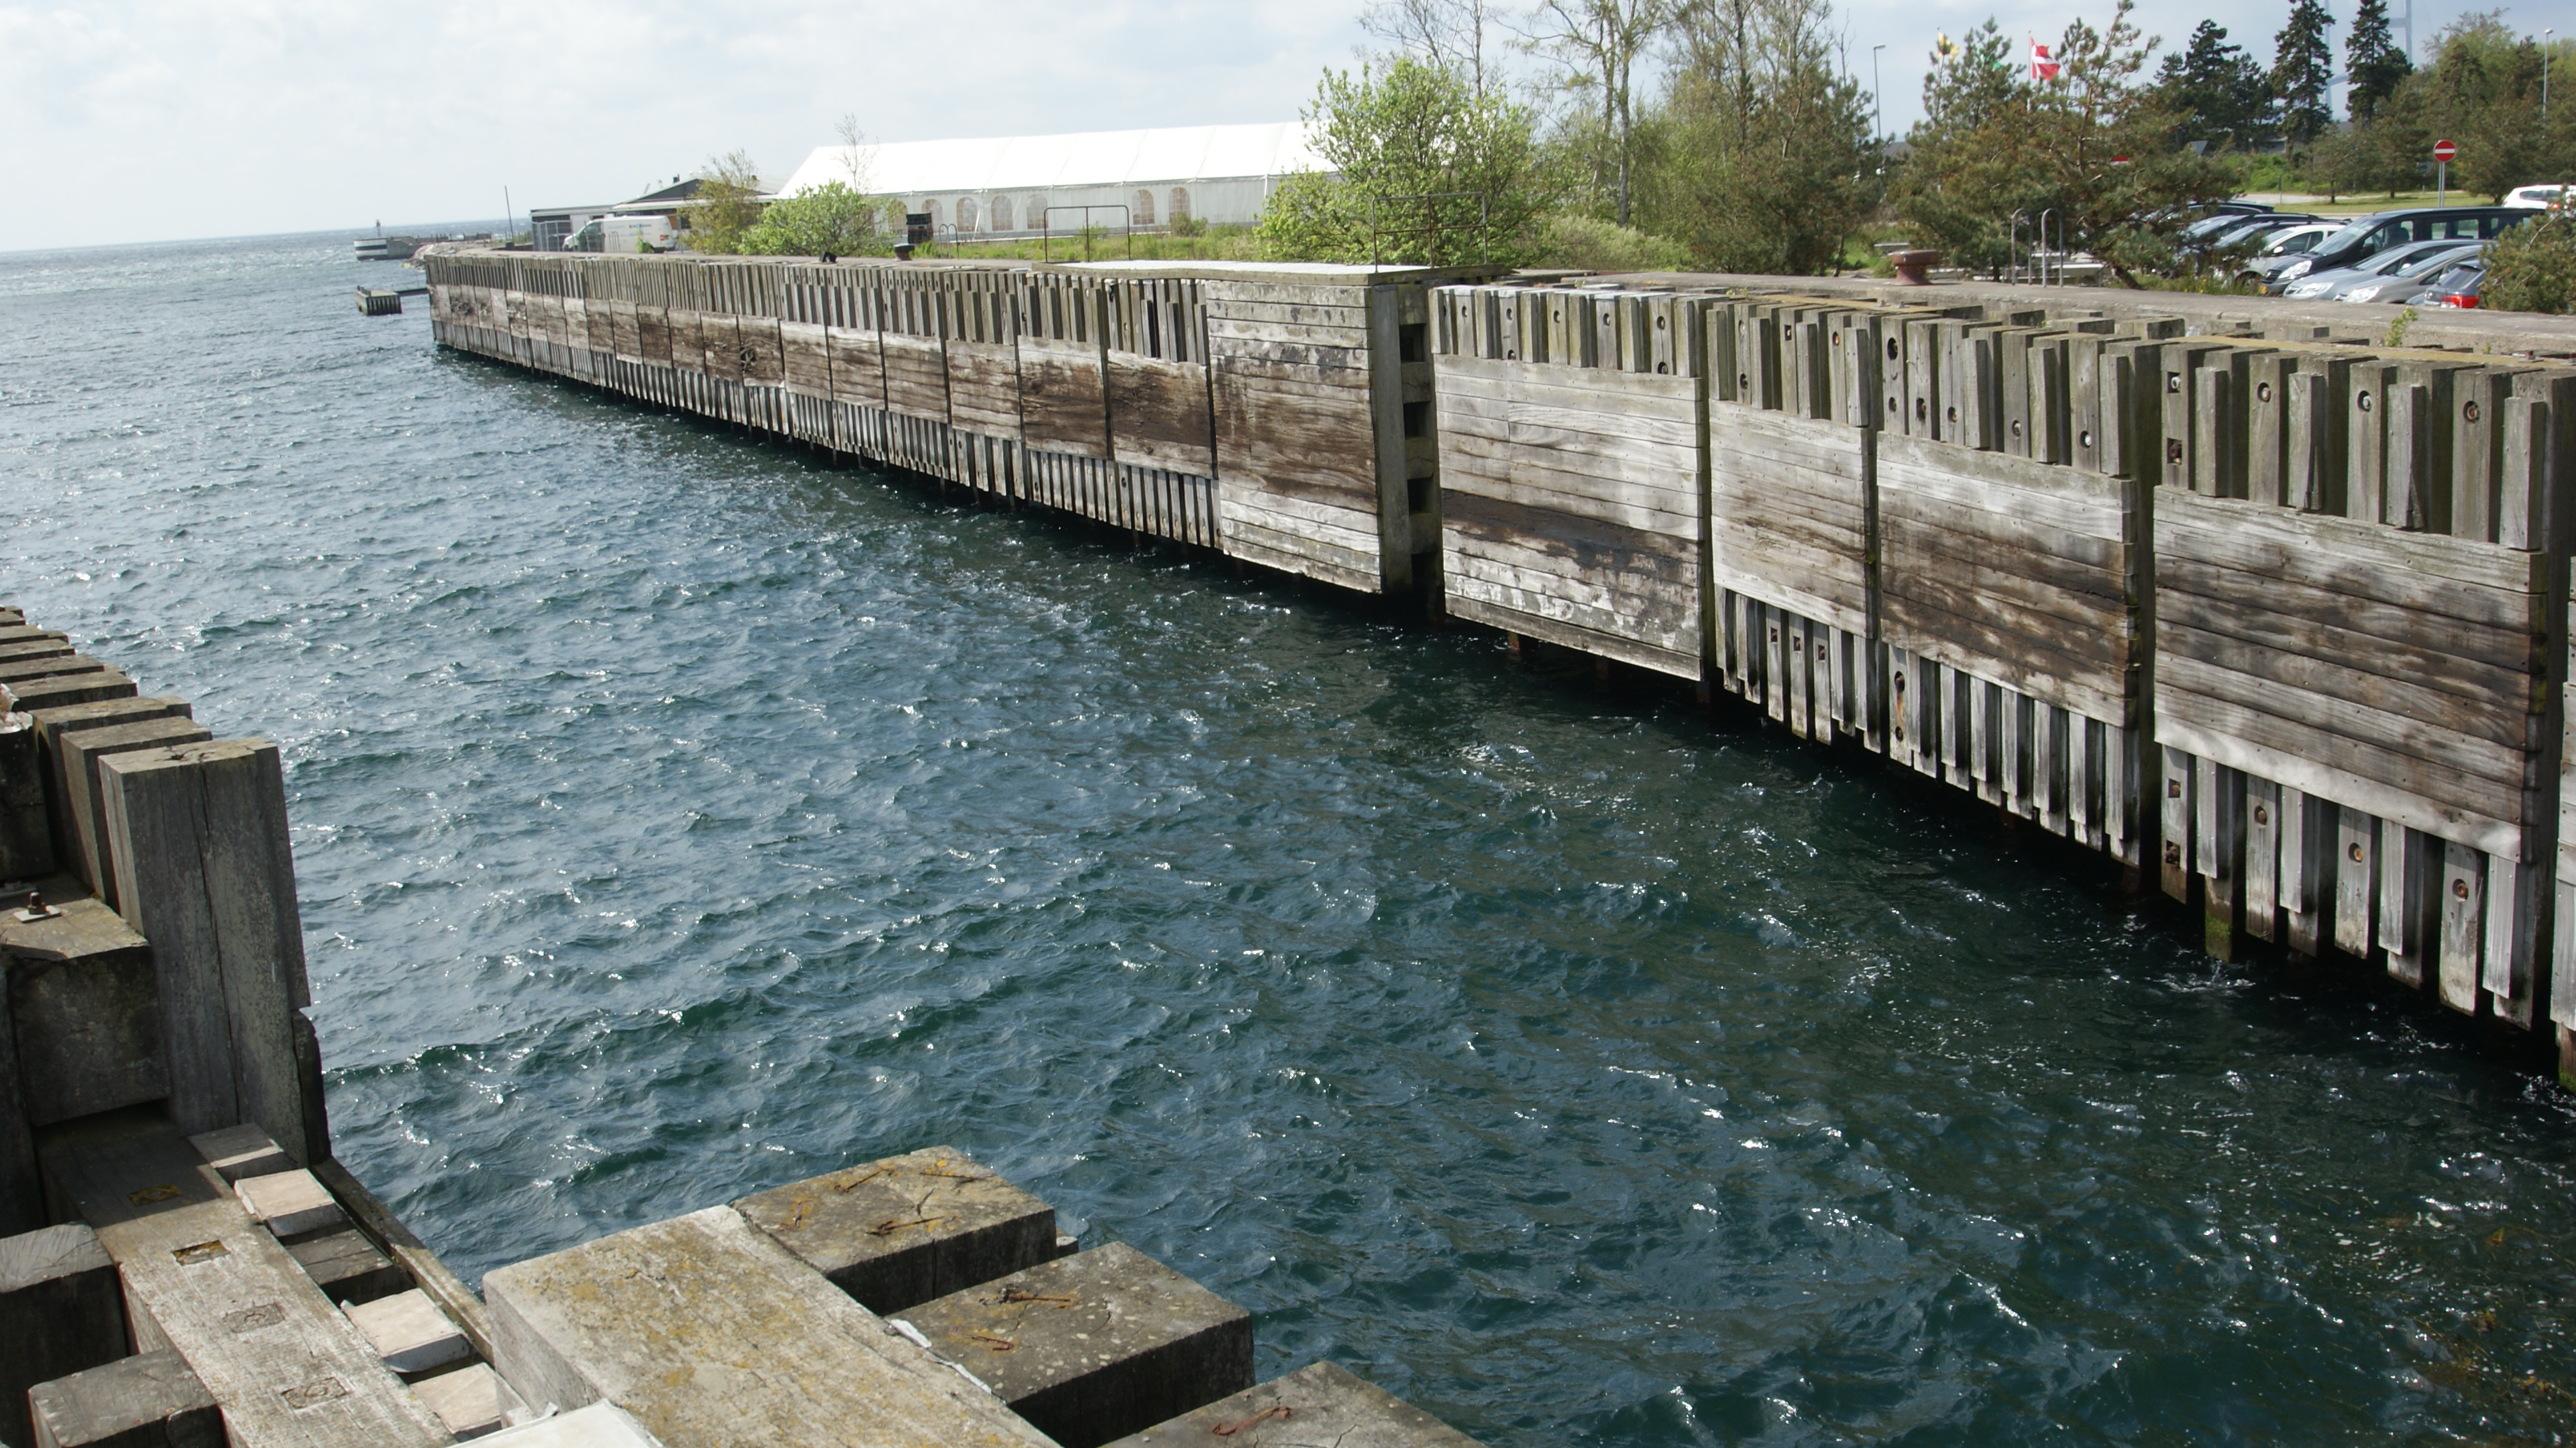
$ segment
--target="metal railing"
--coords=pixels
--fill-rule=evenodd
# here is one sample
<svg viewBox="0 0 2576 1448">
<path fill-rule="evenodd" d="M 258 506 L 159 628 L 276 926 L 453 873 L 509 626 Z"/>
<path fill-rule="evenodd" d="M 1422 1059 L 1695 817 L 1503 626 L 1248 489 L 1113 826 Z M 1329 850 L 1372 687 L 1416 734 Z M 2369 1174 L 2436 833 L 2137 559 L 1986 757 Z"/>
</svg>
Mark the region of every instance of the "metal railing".
<svg viewBox="0 0 2576 1448">
<path fill-rule="evenodd" d="M 1051 219 L 1057 211 L 1079 211 L 1085 215 L 1080 231 L 1083 243 L 1083 261 L 1092 261 L 1091 248 L 1094 230 L 1090 222 L 1090 213 L 1115 211 L 1120 214 L 1126 259 L 1133 259 L 1133 226 L 1131 209 L 1123 204 L 1103 204 L 1099 205 L 1052 205 L 1045 207 L 1041 217 L 1042 241 L 1042 261 L 1052 261 L 1051 246 L 1055 232 Z"/>
</svg>

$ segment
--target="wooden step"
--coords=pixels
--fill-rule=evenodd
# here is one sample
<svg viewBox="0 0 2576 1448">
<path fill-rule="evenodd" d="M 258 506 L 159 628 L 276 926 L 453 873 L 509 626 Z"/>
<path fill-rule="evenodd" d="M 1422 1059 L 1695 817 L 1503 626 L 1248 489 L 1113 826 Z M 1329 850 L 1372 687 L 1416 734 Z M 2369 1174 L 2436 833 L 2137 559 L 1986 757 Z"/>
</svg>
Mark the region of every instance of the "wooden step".
<svg viewBox="0 0 2576 1448">
<path fill-rule="evenodd" d="M 786 1445 L 940 1445 L 944 1448 L 1050 1448 L 1040 1434 L 991 1395 L 905 1340 L 815 1271 L 787 1253 L 728 1206 L 637 1228 L 488 1273 L 483 1284 L 493 1332 L 492 1364 L 529 1405 L 574 1408 L 605 1399 L 633 1413 L 668 1448 L 702 1448 L 758 1442 Z"/>
<path fill-rule="evenodd" d="M 1477 1442 L 1426 1412 L 1330 1363 L 1316 1363 L 1114 1442 L 1106 1448 L 1205 1448 L 1218 1438 L 1233 1448 L 1305 1448 L 1329 1443 L 1337 1448 L 1479 1448 Z"/>
<path fill-rule="evenodd" d="M 886 1315 L 1035 1265 L 1058 1255 L 1054 1210 L 951 1147 L 932 1147 L 765 1191 L 732 1203 L 742 1215 L 873 1312 Z"/>
</svg>

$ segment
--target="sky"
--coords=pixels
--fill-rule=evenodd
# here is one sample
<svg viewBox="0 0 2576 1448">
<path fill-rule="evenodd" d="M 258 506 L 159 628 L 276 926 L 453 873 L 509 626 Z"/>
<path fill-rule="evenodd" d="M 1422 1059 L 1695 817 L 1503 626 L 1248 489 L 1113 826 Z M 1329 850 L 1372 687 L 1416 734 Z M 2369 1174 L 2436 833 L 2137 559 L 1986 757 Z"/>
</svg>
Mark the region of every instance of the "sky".
<svg viewBox="0 0 2576 1448">
<path fill-rule="evenodd" d="M 364 5 L 298 0 L 24 4 L 0 4 L 0 251 L 499 218 L 506 189 L 512 209 L 622 200 L 742 148 L 770 175 L 785 176 L 850 113 L 873 139 L 906 140 L 1292 119 L 1324 67 L 1349 65 L 1367 40 L 1355 0 L 785 0 L 610 4 L 582 0 Z M 1887 127 L 1899 135 L 1920 112 L 1920 82 L 1934 37 L 1995 17 L 2009 35 L 2051 39 L 2078 13 L 2100 24 L 2108 0 L 1836 0 L 1851 69 L 1867 84 L 1876 43 Z M 2138 12 L 2146 28 L 2175 46 L 2206 15 L 2266 59 L 2289 0 L 2217 0 L 2186 6 L 2150 0 Z M 2508 24 L 2576 35 L 2576 0 L 2508 8 Z M 2467 7 L 2456 0 L 2414 0 L 2419 42 Z M 2353 0 L 2328 0 L 2347 21 Z"/>
</svg>

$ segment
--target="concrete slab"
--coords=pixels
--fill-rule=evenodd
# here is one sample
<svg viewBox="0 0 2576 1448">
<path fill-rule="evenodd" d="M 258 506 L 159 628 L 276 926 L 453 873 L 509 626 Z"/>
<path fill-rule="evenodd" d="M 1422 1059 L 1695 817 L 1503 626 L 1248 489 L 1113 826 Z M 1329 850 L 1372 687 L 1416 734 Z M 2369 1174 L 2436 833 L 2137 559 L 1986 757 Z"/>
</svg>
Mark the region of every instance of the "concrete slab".
<svg viewBox="0 0 2576 1448">
<path fill-rule="evenodd" d="M 932 1147 L 746 1196 L 733 1204 L 745 1217 L 875 1313 L 888 1314 L 1024 1269 L 1056 1255 L 1055 1215 L 1048 1205 L 1009 1184 L 952 1147 Z"/>
<path fill-rule="evenodd" d="M 575 1248 L 494 1270 L 483 1281 L 493 1334 L 492 1364 L 528 1403 L 580 1407 L 604 1398 L 628 1410 L 670 1448 L 763 1443 L 798 1445 L 939 1445 L 943 1448 L 1048 1448 L 1043 1437 L 998 1400 L 907 1341 L 727 1206 L 619 1233 Z"/>
<path fill-rule="evenodd" d="M 511 1428 L 483 1440 L 491 1448 L 666 1448 L 658 1439 L 631 1415 L 609 1403 L 604 1402 Z"/>
<path fill-rule="evenodd" d="M 66 1223 L 0 1239 L 0 1442 L 30 1443 L 27 1391 L 35 1385 L 100 1366 L 125 1356 L 129 1345 L 121 1285 L 113 1262 L 87 1225 Z"/>
<path fill-rule="evenodd" d="M 405 1376 L 423 1374 L 471 1356 L 471 1348 L 463 1332 L 420 1290 L 410 1289 L 369 1303 L 349 1305 L 342 1310 L 390 1368 Z"/>
<path fill-rule="evenodd" d="M 338 1203 L 309 1170 L 300 1169 L 242 1179 L 234 1184 L 234 1190 L 247 1214 L 280 1239 L 346 1226 L 348 1218 Z"/>
<path fill-rule="evenodd" d="M 1330 1363 L 1317 1363 L 1114 1442 L 1107 1448 L 1207 1448 L 1213 1438 L 1222 1438 L 1233 1448 L 1309 1448 L 1319 1444 L 1340 1448 L 1481 1448 L 1474 1440 L 1414 1406 Z"/>
<path fill-rule="evenodd" d="M 237 1183 L 244 1179 L 295 1171 L 295 1165 L 259 1125 L 245 1124 L 189 1136 L 190 1145 L 228 1182 Z"/>
<path fill-rule="evenodd" d="M 343 1305 L 364 1304 L 413 1288 L 412 1280 L 361 1232 L 354 1228 L 320 1233 L 286 1245 L 289 1254 L 330 1301 Z"/>
<path fill-rule="evenodd" d="M 414 1383 L 414 1391 L 459 1441 L 476 1439 L 500 1432 L 509 1425 L 510 1416 L 525 1406 L 488 1364 L 477 1362 L 463 1368 Z"/>
<path fill-rule="evenodd" d="M 219 1405 L 177 1352 L 162 1351 L 135 1356 L 34 1387 L 28 1395 L 35 1421 L 31 1441 L 38 1448 L 224 1448 L 225 1436 Z"/>
<path fill-rule="evenodd" d="M 64 875 L 45 881 L 40 892 L 58 915 L 32 922 L 18 922 L 14 908 L 0 911 L 0 969 L 6 972 L 9 1016 L 18 1057 L 23 1109 L 32 1125 L 43 1126 L 168 1096 L 169 1080 L 161 1049 L 161 1015 L 150 945 L 127 922 Z"/>
<path fill-rule="evenodd" d="M 1155 1424 L 1253 1385 L 1253 1337 L 1248 1312 L 1124 1244 L 1114 1244 L 1050 1262 L 913 1308 L 901 1315 L 928 1338 L 933 1349 L 986 1381 L 1006 1403 L 1066 1448 L 1087 1448 Z"/>
</svg>

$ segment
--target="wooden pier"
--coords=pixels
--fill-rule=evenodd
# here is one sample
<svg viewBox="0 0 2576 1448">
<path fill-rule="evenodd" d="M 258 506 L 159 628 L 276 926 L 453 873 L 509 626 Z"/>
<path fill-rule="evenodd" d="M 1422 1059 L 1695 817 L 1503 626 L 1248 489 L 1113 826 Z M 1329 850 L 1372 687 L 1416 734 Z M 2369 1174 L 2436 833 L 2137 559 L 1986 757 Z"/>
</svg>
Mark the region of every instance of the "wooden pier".
<svg viewBox="0 0 2576 1448">
<path fill-rule="evenodd" d="M 1289 1448 L 1314 1423 L 1378 1448 L 1473 1445 L 1429 1416 L 1322 1364 L 1256 1386 L 1250 1314 L 1127 1246 L 1059 1235 L 1053 1210 L 953 1149 L 935 1147 L 783 1186 L 494 1271 L 475 1294 L 332 1156 L 309 1000 L 278 750 L 263 739 L 214 739 L 182 699 L 143 697 L 135 680 L 0 606 L 0 1439 L 0 1446 L 230 1445 L 234 1448 L 390 1448 L 483 1439 L 512 1448 L 1090 1447 L 1137 1434 L 1196 1432 L 1194 1413 L 1251 1448 Z M 739 387 L 775 390 L 788 374 L 784 326 L 727 317 L 719 335 Z M 993 464 L 980 436 L 922 419 L 921 439 L 968 472 Z M 922 289 L 924 315 L 956 321 L 960 294 Z M 1013 375 L 1005 354 L 969 362 Z"/>
<path fill-rule="evenodd" d="M 2380 310 L 2104 292 L 1674 276 L 1603 278 L 1260 264 L 785 263 L 755 259 L 524 257 L 469 251 L 425 257 L 439 342 L 618 392 L 1365 593 L 1415 596 L 1445 613 L 1732 694 L 1804 739 L 1873 752 L 2094 852 L 2200 909 L 2210 949 L 2232 955 L 2249 939 L 2367 959 L 2458 1011 L 2557 1036 L 2564 1075 L 2576 1076 L 2576 793 L 2567 778 L 2570 532 L 2576 532 L 2576 370 L 2517 350 L 2576 347 L 2565 329 L 2472 315 L 2418 325 L 2413 348 L 2338 334 Z"/>
</svg>

